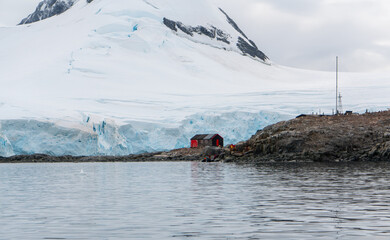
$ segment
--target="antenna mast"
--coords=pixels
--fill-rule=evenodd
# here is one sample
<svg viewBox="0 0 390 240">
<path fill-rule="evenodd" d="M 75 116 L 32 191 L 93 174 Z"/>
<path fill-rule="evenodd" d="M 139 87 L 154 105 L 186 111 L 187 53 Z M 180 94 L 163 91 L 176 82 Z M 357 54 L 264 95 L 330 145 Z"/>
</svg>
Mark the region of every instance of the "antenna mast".
<svg viewBox="0 0 390 240">
<path fill-rule="evenodd" d="M 336 56 L 336 110 L 335 114 L 337 115 L 339 114 L 338 107 L 339 94 L 338 91 L 338 56 Z"/>
<path fill-rule="evenodd" d="M 339 113 L 342 114 L 343 114 L 343 108 L 342 101 L 342 97 L 341 93 L 339 93 L 338 98 L 338 103 Z"/>
</svg>

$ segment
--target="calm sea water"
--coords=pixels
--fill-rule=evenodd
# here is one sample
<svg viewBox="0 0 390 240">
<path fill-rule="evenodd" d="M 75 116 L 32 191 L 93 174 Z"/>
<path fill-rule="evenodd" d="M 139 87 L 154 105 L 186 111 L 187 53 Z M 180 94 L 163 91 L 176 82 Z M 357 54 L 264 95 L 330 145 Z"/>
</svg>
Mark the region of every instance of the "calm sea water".
<svg viewBox="0 0 390 240">
<path fill-rule="evenodd" d="M 189 162 L 177 163 L 96 163 L 74 164 L 0 164 L 0 239 L 390 239 L 390 164 L 382 163 L 360 164 L 262 164 L 258 165 L 208 164 Z"/>
</svg>

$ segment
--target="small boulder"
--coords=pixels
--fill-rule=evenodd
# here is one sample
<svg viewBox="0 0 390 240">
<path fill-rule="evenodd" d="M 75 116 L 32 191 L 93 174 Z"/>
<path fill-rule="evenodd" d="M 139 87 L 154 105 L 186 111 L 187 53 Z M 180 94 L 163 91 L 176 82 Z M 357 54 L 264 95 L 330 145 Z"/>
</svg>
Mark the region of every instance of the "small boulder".
<svg viewBox="0 0 390 240">
<path fill-rule="evenodd" d="M 213 147 L 207 146 L 209 147 L 205 147 L 203 151 L 203 155 L 206 156 L 218 156 L 222 154 L 223 152 L 224 154 L 224 149 L 223 149 L 219 147 Z"/>
</svg>

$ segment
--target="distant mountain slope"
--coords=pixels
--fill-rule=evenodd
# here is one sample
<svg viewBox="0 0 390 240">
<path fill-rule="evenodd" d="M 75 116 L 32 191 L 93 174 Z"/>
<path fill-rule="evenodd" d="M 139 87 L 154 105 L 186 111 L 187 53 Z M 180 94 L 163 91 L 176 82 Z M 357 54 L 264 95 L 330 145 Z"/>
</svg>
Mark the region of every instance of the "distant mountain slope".
<svg viewBox="0 0 390 240">
<path fill-rule="evenodd" d="M 232 35 L 225 31 L 216 27 L 210 23 L 206 26 L 199 25 L 194 27 L 195 26 L 186 25 L 180 21 L 174 21 L 164 17 L 162 21 L 167 27 L 176 32 L 179 30 L 191 37 L 191 39 L 197 41 L 196 36 L 194 38 L 194 33 L 198 35 L 203 35 L 208 37 L 212 40 L 220 41 L 221 44 L 214 45 L 226 50 L 228 48 L 233 48 L 237 47 L 242 54 L 247 55 L 267 63 L 269 59 L 263 52 L 258 49 L 255 43 L 246 36 L 244 32 L 240 29 L 236 23 L 223 9 L 219 8 L 222 14 L 226 16 L 227 21 L 237 32 L 239 36 Z M 78 0 L 42 0 L 37 7 L 34 13 L 23 19 L 19 24 L 28 24 L 40 21 L 53 16 L 61 14 L 71 8 Z M 156 9 L 160 9 L 149 1 L 148 1 L 143 2 Z M 88 3 L 92 2 L 94 0 L 84 0 Z M 204 39 L 200 43 L 205 43 Z"/>
</svg>

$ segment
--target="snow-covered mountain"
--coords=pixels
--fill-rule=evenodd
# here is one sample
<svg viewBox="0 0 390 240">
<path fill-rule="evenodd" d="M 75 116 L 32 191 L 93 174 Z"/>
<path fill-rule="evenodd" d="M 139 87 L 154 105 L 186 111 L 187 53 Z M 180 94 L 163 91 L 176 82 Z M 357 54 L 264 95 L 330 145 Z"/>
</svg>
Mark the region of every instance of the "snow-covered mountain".
<svg viewBox="0 0 390 240">
<path fill-rule="evenodd" d="M 179 21 L 174 21 L 164 17 L 163 20 L 163 24 L 175 32 L 179 31 L 188 35 L 192 40 L 211 45 L 212 46 L 232 50 L 239 50 L 242 54 L 251 56 L 251 57 L 256 58 L 266 63 L 268 62 L 268 57 L 258 49 L 255 43 L 246 36 L 244 32 L 240 29 L 236 23 L 223 9 L 219 8 L 219 9 L 226 17 L 227 22 L 236 30 L 232 36 L 227 32 L 212 25 L 210 20 L 206 26 L 199 25 L 194 27 L 192 26 L 186 25 Z M 20 24 L 28 24 L 40 21 L 63 13 L 71 8 L 78 0 L 45 0 L 39 3 L 35 11 L 27 17 L 22 20 Z M 145 0 L 144 3 L 156 9 L 160 9 L 157 6 Z M 90 3 L 94 0 L 84 0 L 88 3 Z M 208 37 L 205 40 L 204 36 Z M 138 28 L 136 26 L 132 28 Z M 214 39 L 214 43 L 210 43 L 213 41 Z"/>
<path fill-rule="evenodd" d="M 244 33 L 239 26 L 239 21 L 212 0 L 117 0 L 71 1 L 43 1 L 28 18 L 44 19 L 31 24 L 24 24 L 13 27 L 0 27 L 0 73 L 0 156 L 18 154 L 43 153 L 55 154 L 90 155 L 104 154 L 119 155 L 189 146 L 189 138 L 198 133 L 217 132 L 224 136 L 226 144 L 246 139 L 264 126 L 303 112 L 331 111 L 333 104 L 333 73 L 307 71 L 288 68 L 273 64 L 261 50 L 261 45 L 250 40 L 250 33 Z M 361 111 L 387 108 L 389 99 L 388 94 L 389 85 L 386 74 L 341 74 L 345 106 Z M 67 8 L 55 7 L 67 2 Z"/>
</svg>

